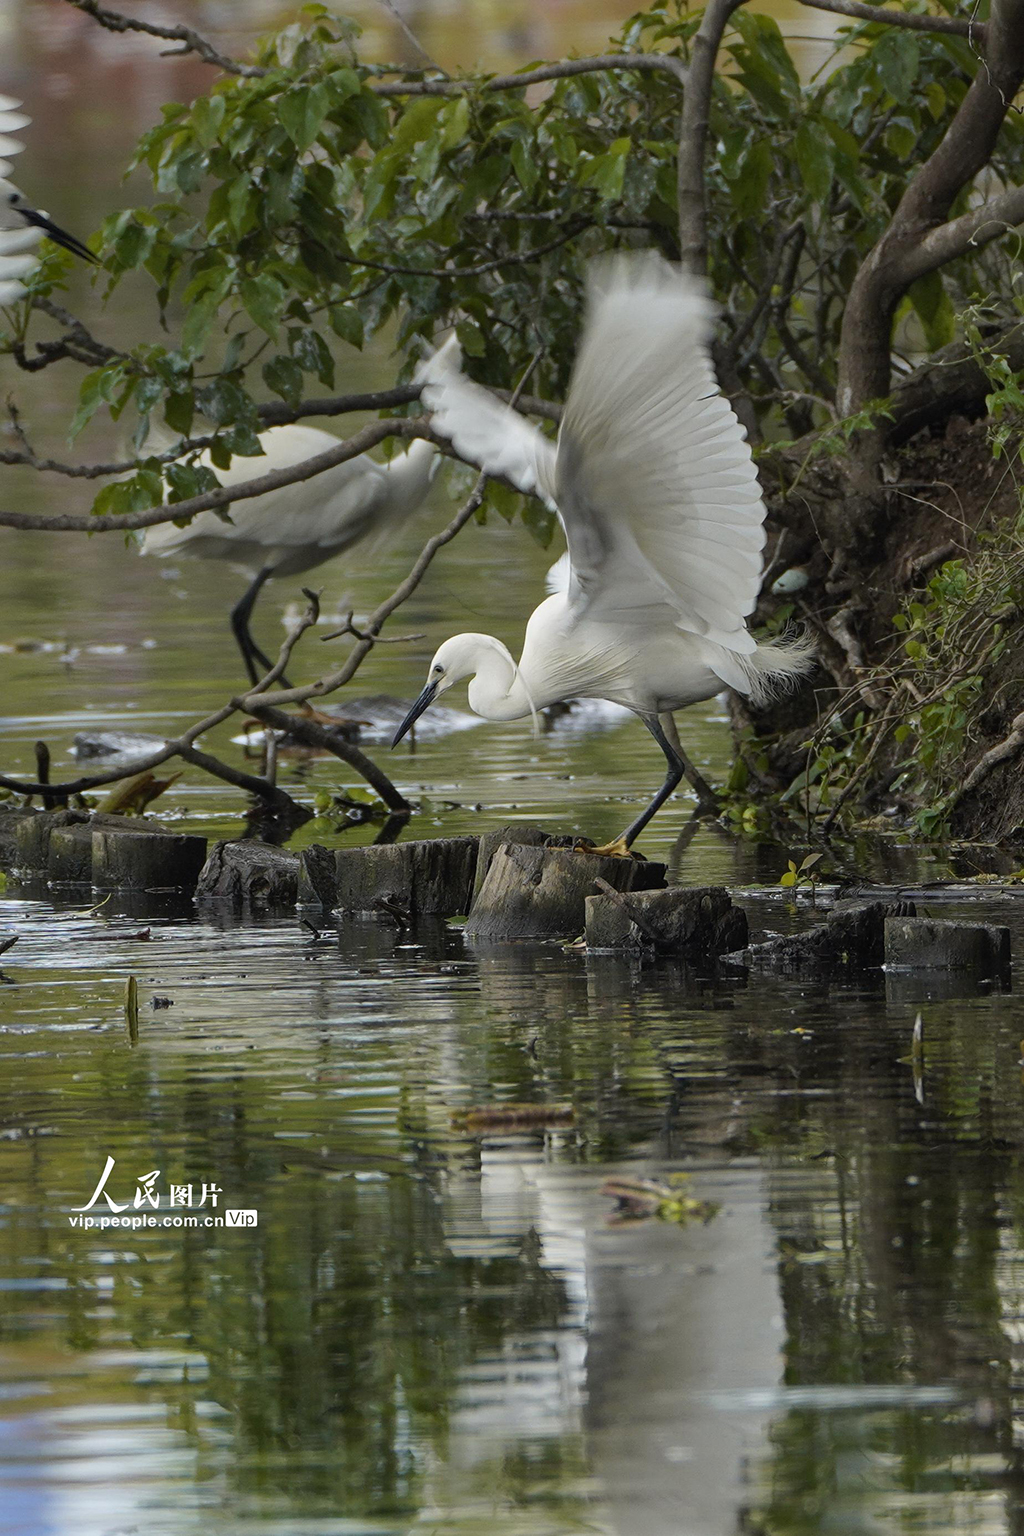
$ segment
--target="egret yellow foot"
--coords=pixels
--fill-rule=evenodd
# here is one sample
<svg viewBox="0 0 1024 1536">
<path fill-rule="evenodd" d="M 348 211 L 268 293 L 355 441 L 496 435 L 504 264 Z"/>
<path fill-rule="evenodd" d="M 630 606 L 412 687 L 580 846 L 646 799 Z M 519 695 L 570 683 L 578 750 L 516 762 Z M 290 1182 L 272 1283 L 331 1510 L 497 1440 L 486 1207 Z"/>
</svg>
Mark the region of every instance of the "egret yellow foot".
<svg viewBox="0 0 1024 1536">
<path fill-rule="evenodd" d="M 636 859 L 638 855 L 633 854 L 625 841 L 625 835 L 621 835 L 604 846 L 596 847 L 581 843 L 575 845 L 574 851 L 591 854 L 596 856 L 629 858 Z"/>
</svg>

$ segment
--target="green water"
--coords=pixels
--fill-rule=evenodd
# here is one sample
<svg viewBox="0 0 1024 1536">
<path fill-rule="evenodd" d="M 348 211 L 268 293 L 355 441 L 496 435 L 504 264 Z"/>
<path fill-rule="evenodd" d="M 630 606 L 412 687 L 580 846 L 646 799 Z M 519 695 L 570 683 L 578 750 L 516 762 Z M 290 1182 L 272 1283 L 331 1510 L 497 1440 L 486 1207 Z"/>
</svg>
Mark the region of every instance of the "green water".
<svg viewBox="0 0 1024 1536">
<path fill-rule="evenodd" d="M 252 924 L 102 908 L 11 885 L 0 896 L 0 930 L 19 935 L 0 970 L 0 1533 L 5 1536 L 732 1536 L 1019 1536 L 1024 1530 L 1021 1409 L 1024 1306 L 1021 1046 L 1024 1012 L 1018 993 L 876 973 L 847 986 L 630 966 L 548 945 L 474 950 L 450 924 L 404 930 L 354 921 L 317 938 L 295 918 Z M 105 729 L 167 733 L 215 708 L 239 681 L 224 612 L 241 587 L 230 571 L 142 560 L 113 540 L 0 535 L 0 762 L 28 773 L 40 737 L 66 777 L 75 733 Z M 23 180 L 73 228 L 87 230 L 114 200 L 126 141 L 167 96 L 195 94 L 207 71 L 108 39 L 67 6 L 0 4 L 0 89 L 24 96 L 37 121 Z M 419 807 L 409 835 L 480 830 L 519 817 L 604 838 L 621 829 L 662 776 L 658 751 L 634 722 L 568 720 L 534 741 L 526 724 L 476 726 L 382 758 Z M 515 649 L 551 558 L 516 529 L 470 527 L 439 559 L 392 631 L 423 638 L 378 650 L 353 685 L 356 695 L 415 696 L 436 643 L 455 629 L 489 628 Z M 435 50 L 486 46 L 494 63 L 599 41 L 624 6 L 421 7 L 413 19 Z M 736 842 L 707 824 L 689 841 L 686 794 L 667 804 L 643 841 L 680 879 L 775 887 L 789 850 Z M 394 548 L 319 571 L 326 609 L 369 611 L 396 583 L 458 495 L 446 479 Z M 612 1173 L 666 1177 L 681 1170 L 716 1211 L 708 1222 L 615 1224 L 603 1184 Z M 161 813 L 188 830 L 238 836 L 245 807 L 234 793 L 188 770 L 161 803 Z M 115 1214 L 175 1219 L 170 1187 L 192 1187 L 196 1219 L 226 1208 L 256 1211 L 254 1227 L 79 1226 L 112 1214 L 103 1195 L 84 1213 L 109 1158 Z M 680 717 L 687 748 L 713 779 L 729 757 L 723 707 L 713 702 Z M 58 450 L 72 380 L 54 370 L 26 382 L 43 452 Z M 467 1133 L 468 1107 L 526 1103 L 570 1108 L 557 1125 Z M 282 758 L 281 782 L 300 799 L 356 783 L 335 761 Z M 6 505 L 81 507 L 82 487 L 6 471 Z M 104 326 L 146 331 L 132 290 L 106 318 L 81 273 L 70 297 Z M 810 922 L 775 890 L 746 902 L 758 932 Z M 268 588 L 255 627 L 272 647 L 295 589 Z M 900 881 L 930 867 L 894 847 L 873 855 L 874 872 Z M 311 636 L 294 672 L 310 676 L 344 652 Z M 1007 895 L 984 906 L 1024 946 L 1018 901 Z M 377 353 L 338 387 L 388 382 L 391 362 Z M 924 1078 L 915 1083 L 908 1041 L 918 1008 L 925 1018 Z M 138 1042 L 124 1028 L 127 977 L 140 987 Z M 230 725 L 203 745 L 242 764 Z M 161 1203 L 132 1205 L 145 1174 Z M 83 445 L 99 458 L 117 447 L 98 433 Z M 240 11 L 204 9 L 226 27 Z"/>
</svg>

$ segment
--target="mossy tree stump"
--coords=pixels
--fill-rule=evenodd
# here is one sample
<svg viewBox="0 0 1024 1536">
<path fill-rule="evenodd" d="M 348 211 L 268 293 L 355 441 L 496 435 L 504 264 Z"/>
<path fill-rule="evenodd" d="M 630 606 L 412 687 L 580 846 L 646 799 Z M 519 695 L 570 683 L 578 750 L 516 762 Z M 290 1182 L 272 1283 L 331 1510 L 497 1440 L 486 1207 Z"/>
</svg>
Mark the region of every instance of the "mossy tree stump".
<svg viewBox="0 0 1024 1536">
<path fill-rule="evenodd" d="M 298 893 L 299 855 L 268 844 L 245 840 L 241 841 L 219 841 L 214 844 L 200 874 L 195 894 L 197 901 L 229 906 L 237 911 L 262 911 L 295 907 Z"/>
<path fill-rule="evenodd" d="M 335 868 L 335 910 L 342 912 L 386 913 L 395 916 L 415 917 L 421 915 L 448 917 L 466 913 L 470 907 L 477 856 L 478 838 L 466 836 L 337 850 Z"/>
<path fill-rule="evenodd" d="M 584 932 L 586 897 L 595 893 L 595 883 L 600 877 L 617 891 L 648 890 L 664 886 L 665 865 L 624 858 L 601 856 L 568 848 L 539 847 L 506 843 L 495 852 L 469 915 L 465 930 L 468 937 L 498 941 L 528 938 L 571 938 Z"/>
</svg>

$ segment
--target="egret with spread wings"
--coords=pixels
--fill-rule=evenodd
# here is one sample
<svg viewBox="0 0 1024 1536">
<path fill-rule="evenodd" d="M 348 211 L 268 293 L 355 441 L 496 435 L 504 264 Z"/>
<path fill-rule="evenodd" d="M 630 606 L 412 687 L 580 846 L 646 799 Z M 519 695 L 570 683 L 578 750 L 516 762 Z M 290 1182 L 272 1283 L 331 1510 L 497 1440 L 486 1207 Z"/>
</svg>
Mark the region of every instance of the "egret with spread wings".
<svg viewBox="0 0 1024 1536">
<path fill-rule="evenodd" d="M 556 445 L 460 373 L 445 349 L 421 369 L 422 401 L 432 412 L 432 425 L 467 461 L 555 504 L 565 532 L 570 566 L 568 585 L 542 602 L 529 619 L 519 664 L 496 638 L 475 632 L 451 637 L 435 653 L 425 687 L 394 738 L 395 745 L 432 701 L 458 681 L 469 676 L 469 705 L 486 719 L 511 721 L 565 698 L 596 697 L 625 705 L 640 717 L 666 755 L 668 775 L 653 801 L 604 851 L 624 854 L 683 777 L 685 763 L 663 731 L 658 716 L 711 697 L 727 686 L 760 702 L 811 666 L 811 646 L 805 638 L 757 643 L 746 627 L 760 588 L 765 510 L 745 433 L 717 385 L 708 348 L 714 312 L 703 286 L 651 252 L 596 263 L 591 273 L 586 320 Z"/>
<path fill-rule="evenodd" d="M 0 305 L 15 303 L 25 295 L 24 279 L 38 266 L 39 258 L 36 248 L 44 235 L 85 260 L 93 263 L 98 259 L 77 239 L 54 224 L 45 213 L 29 205 L 19 190 L 7 179 L 12 168 L 9 157 L 21 152 L 24 145 L 13 135 L 28 126 L 31 120 L 18 110 L 21 102 L 0 94 Z"/>
</svg>

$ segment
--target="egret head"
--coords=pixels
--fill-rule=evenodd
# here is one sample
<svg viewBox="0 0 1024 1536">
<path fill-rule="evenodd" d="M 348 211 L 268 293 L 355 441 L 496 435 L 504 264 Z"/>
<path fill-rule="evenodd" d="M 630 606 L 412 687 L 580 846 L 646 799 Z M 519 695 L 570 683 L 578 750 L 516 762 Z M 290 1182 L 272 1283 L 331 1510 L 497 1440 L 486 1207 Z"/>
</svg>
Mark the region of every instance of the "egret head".
<svg viewBox="0 0 1024 1536">
<path fill-rule="evenodd" d="M 482 651 L 498 644 L 491 637 L 479 634 L 467 633 L 455 636 L 445 641 L 436 652 L 429 669 L 427 683 L 393 737 L 392 747 L 396 746 L 423 712 L 444 692 L 465 677 L 472 676 L 478 671 Z"/>
<path fill-rule="evenodd" d="M 31 206 L 17 188 L 4 178 L 0 178 L 0 229 L 8 230 L 22 225 L 37 229 L 50 238 L 53 242 L 90 263 L 98 264 L 98 257 L 74 236 L 63 230 L 51 220 L 46 213 Z"/>
</svg>

